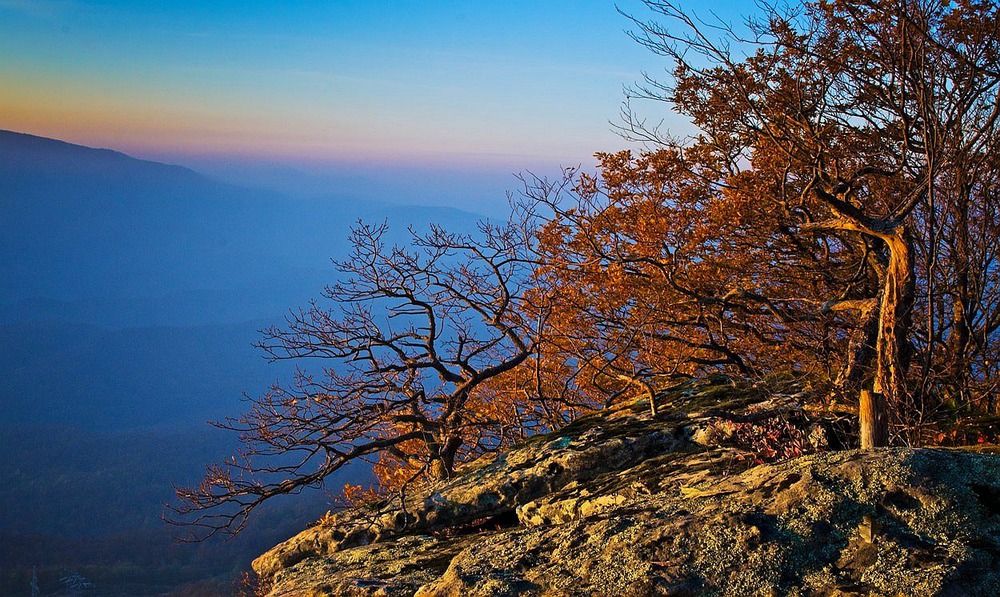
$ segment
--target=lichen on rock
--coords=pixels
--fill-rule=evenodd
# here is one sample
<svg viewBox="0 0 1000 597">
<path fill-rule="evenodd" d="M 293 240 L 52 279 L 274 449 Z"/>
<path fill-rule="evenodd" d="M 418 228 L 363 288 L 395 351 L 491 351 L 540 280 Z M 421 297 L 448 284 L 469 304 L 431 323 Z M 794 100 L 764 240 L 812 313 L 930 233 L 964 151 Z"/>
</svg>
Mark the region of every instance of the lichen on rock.
<svg viewBox="0 0 1000 597">
<path fill-rule="evenodd" d="M 900 449 L 818 452 L 810 441 L 802 445 L 803 456 L 759 465 L 761 455 L 732 436 L 697 442 L 699 432 L 727 419 L 752 421 L 760 413 L 776 412 L 805 436 L 828 423 L 784 400 L 742 386 L 693 383 L 679 389 L 655 420 L 639 409 L 623 408 L 587 417 L 550 436 L 536 438 L 515 449 L 474 462 L 448 482 L 409 490 L 405 506 L 384 504 L 387 512 L 348 510 L 274 548 L 254 562 L 255 571 L 272 582 L 272 595 L 492 595 L 1000 595 L 1000 456 L 963 450 Z M 713 408 L 702 407 L 699 389 L 712 395 Z"/>
</svg>

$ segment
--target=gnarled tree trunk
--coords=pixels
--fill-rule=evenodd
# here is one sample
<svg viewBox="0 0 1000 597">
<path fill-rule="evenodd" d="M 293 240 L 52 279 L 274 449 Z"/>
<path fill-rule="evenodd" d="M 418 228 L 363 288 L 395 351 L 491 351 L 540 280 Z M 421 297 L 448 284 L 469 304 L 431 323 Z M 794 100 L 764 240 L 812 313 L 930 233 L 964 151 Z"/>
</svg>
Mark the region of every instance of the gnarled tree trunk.
<svg viewBox="0 0 1000 597">
<path fill-rule="evenodd" d="M 873 383 L 872 417 L 861 424 L 876 424 L 883 419 L 887 421 L 890 409 L 899 407 L 906 395 L 905 379 L 909 360 L 907 335 L 909 331 L 914 300 L 915 279 L 914 266 L 914 249 L 910 232 L 905 225 L 899 224 L 892 231 L 879 236 L 886 244 L 890 256 L 880 296 L 878 334 L 876 342 L 876 368 Z M 886 445 L 889 438 L 876 430 L 862 430 L 863 437 L 867 431 L 873 442 L 868 448 Z"/>
<path fill-rule="evenodd" d="M 850 340 L 847 357 L 847 361 L 838 373 L 834 383 L 840 391 L 845 392 L 851 389 L 855 389 L 861 385 L 871 369 L 871 365 L 874 359 L 879 327 L 879 302 L 877 298 L 858 300 L 832 301 L 823 307 L 823 312 L 848 311 L 858 311 L 858 326 Z"/>
</svg>

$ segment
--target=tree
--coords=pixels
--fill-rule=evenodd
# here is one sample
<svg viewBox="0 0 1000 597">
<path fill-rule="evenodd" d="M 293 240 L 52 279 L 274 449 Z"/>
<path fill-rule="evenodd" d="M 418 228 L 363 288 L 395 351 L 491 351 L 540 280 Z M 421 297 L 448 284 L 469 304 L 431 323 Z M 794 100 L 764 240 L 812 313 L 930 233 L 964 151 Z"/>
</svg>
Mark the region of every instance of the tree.
<svg viewBox="0 0 1000 597">
<path fill-rule="evenodd" d="M 315 485 L 354 460 L 382 457 L 391 463 L 386 477 L 404 475 L 408 481 L 421 474 L 437 479 L 449 478 L 461 456 L 494 449 L 500 444 L 511 413 L 473 408 L 493 391 L 489 384 L 533 358 L 546 309 L 530 300 L 532 261 L 531 213 L 501 226 L 482 224 L 477 235 L 454 234 L 434 226 L 427 234 L 413 234 L 410 248 L 385 246 L 386 225 L 361 225 L 352 233 L 353 255 L 337 265 L 344 279 L 326 289 L 329 309 L 314 302 L 310 309 L 291 314 L 286 328 L 267 329 L 260 345 L 272 359 L 303 361 L 316 358 L 323 363 L 320 374 L 299 370 L 291 387 L 277 386 L 252 402 L 252 410 L 242 418 L 225 420 L 218 426 L 240 432 L 246 450 L 226 463 L 211 467 L 200 487 L 180 489 L 179 520 L 194 527 L 197 539 L 221 530 L 238 531 L 245 525 L 248 515 L 265 500 Z M 539 426 L 536 400 L 507 400 L 508 407 Z"/>
<path fill-rule="evenodd" d="M 321 359 L 321 374 L 300 371 L 292 388 L 279 386 L 254 401 L 250 414 L 220 425 L 241 432 L 248 450 L 224 466 L 211 468 L 201 487 L 178 491 L 195 523 L 211 532 L 242 527 L 251 511 L 272 496 L 301 491 L 357 459 L 378 458 L 377 469 L 391 487 L 418 477 L 448 478 L 459 461 L 565 422 L 578 412 L 631 395 L 645 396 L 656 415 L 656 393 L 676 377 L 717 370 L 750 377 L 794 368 L 820 376 L 842 393 L 861 397 L 863 447 L 886 445 L 890 422 L 902 440 L 918 439 L 922 422 L 948 409 L 995 408 L 1000 317 L 1000 134 L 1000 11 L 994 3 L 971 0 L 818 0 L 785 10 L 767 6 L 743 28 L 699 20 L 667 1 L 645 0 L 668 25 L 634 19 L 637 41 L 668 59 L 673 72 L 669 84 L 650 77 L 630 92 L 632 98 L 667 102 L 698 128 L 695 137 L 675 139 L 648 125 L 626 104 L 623 132 L 650 145 L 645 152 L 600 153 L 601 168 L 594 176 L 570 170 L 562 181 L 527 180 L 528 201 L 505 226 L 482 225 L 478 235 L 456 235 L 437 229 L 414 237 L 410 249 L 384 246 L 385 226 L 363 226 L 353 233 L 354 254 L 339 266 L 346 279 L 326 290 L 332 309 L 318 306 L 291 316 L 286 329 L 270 329 L 262 346 L 274 359 Z"/>
<path fill-rule="evenodd" d="M 770 7 L 740 31 L 720 21 L 704 22 L 667 1 L 647 0 L 646 5 L 668 24 L 636 20 L 635 40 L 668 59 L 673 69 L 669 84 L 650 77 L 630 92 L 631 97 L 667 102 L 699 129 L 695 138 L 675 139 L 650 126 L 627 104 L 623 132 L 655 148 L 624 169 L 604 158 L 605 205 L 561 210 L 560 217 L 570 228 L 556 244 L 573 257 L 565 270 L 583 274 L 589 264 L 602 263 L 636 278 L 660 280 L 660 287 L 683 301 L 670 301 L 667 320 L 651 319 L 636 338 L 649 339 L 672 327 L 671 341 L 681 346 L 680 326 L 695 330 L 695 349 L 725 356 L 733 367 L 759 361 L 766 345 L 798 335 L 841 351 L 839 381 L 847 388 L 870 388 L 874 418 L 865 435 L 877 446 L 889 439 L 877 422 L 915 423 L 942 398 L 941 387 L 958 379 L 962 388 L 992 394 L 996 377 L 992 343 L 998 327 L 998 270 L 996 258 L 1000 53 L 998 7 L 990 2 L 917 0 L 816 1 L 786 10 Z M 624 245 L 601 222 L 614 213 L 620 222 L 649 209 L 667 212 L 674 228 L 651 253 L 631 240 Z M 598 312 L 595 323 L 627 322 L 643 305 L 628 305 L 626 318 Z M 634 192 L 627 187 L 638 181 L 647 188 Z M 705 359 L 696 352 L 688 358 L 696 365 Z M 630 197 L 622 208 L 617 192 Z M 593 195 L 582 178 L 583 196 Z"/>
<path fill-rule="evenodd" d="M 628 152 L 598 155 L 601 166 L 598 176 L 573 173 L 557 184 L 535 183 L 527 193 L 550 209 L 552 216 L 540 233 L 541 284 L 557 290 L 543 338 L 562 358 L 575 362 L 590 385 L 613 401 L 623 395 L 638 394 L 648 398 L 655 415 L 655 394 L 678 378 L 718 371 L 744 377 L 790 368 L 808 371 L 827 367 L 836 348 L 830 343 L 832 316 L 817 313 L 818 299 L 839 281 L 836 271 L 827 270 L 825 276 L 803 276 L 803 267 L 819 264 L 823 255 L 807 246 L 777 244 L 772 236 L 779 223 L 770 214 L 738 209 L 676 151 L 663 149 L 636 156 Z"/>
</svg>

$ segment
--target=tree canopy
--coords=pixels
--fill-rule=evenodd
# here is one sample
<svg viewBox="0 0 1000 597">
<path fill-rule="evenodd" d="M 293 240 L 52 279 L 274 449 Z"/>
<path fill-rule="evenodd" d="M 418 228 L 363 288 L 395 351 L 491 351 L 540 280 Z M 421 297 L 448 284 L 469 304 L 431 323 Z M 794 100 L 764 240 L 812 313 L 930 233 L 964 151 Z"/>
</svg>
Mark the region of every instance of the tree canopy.
<svg viewBox="0 0 1000 597">
<path fill-rule="evenodd" d="M 811 2 L 785 8 L 763 6 L 763 14 L 737 28 L 717 20 L 703 21 L 669 2 L 648 1 L 659 21 L 635 20 L 637 41 L 669 60 L 671 77 L 665 82 L 649 77 L 628 95 L 665 102 L 697 126 L 693 138 L 673 138 L 646 124 L 627 103 L 623 131 L 650 147 L 639 153 L 602 154 L 599 176 L 580 175 L 559 189 L 571 189 L 569 198 L 539 193 L 557 212 L 542 238 L 560 283 L 583 294 L 571 311 L 589 323 L 592 337 L 607 328 L 627 331 L 611 356 L 650 354 L 653 360 L 636 369 L 648 377 L 672 370 L 722 368 L 744 375 L 794 367 L 829 376 L 837 391 L 870 390 L 901 440 L 919 441 L 919 425 L 944 407 L 963 405 L 994 406 L 998 286 L 996 252 L 1000 48 L 997 5 L 990 2 Z M 613 289 L 592 300 L 598 288 Z"/>
<path fill-rule="evenodd" d="M 629 91 L 620 130 L 644 146 L 638 151 L 600 153 L 597 172 L 568 170 L 563 180 L 528 179 L 513 220 L 463 236 L 438 229 L 414 237 L 411 248 L 385 248 L 382 226 L 363 226 L 354 233 L 354 254 L 339 267 L 349 278 L 327 290 L 333 311 L 315 306 L 268 333 L 262 345 L 275 359 L 323 359 L 321 374 L 299 373 L 292 388 L 277 387 L 256 401 L 250 415 L 223 425 L 241 431 L 250 446 L 245 458 L 211 470 L 202 487 L 180 493 L 208 529 L 240 524 L 263 499 L 315 484 L 353 459 L 375 457 L 385 485 L 397 488 L 418 475 L 447 478 L 458 462 L 568 421 L 580 412 L 624 399 L 645 397 L 656 415 L 656 394 L 679 378 L 716 371 L 747 378 L 794 370 L 825 390 L 821 397 L 861 405 L 864 446 L 931 441 L 931 431 L 961 413 L 996 413 L 1000 316 L 1000 134 L 1000 10 L 993 2 L 918 0 L 815 1 L 787 7 L 767 6 L 741 26 L 700 18 L 670 2 L 646 0 L 654 19 L 632 18 L 635 40 L 666 59 L 669 77 L 648 77 Z M 664 102 L 693 123 L 695 135 L 677 138 L 648 123 L 637 108 L 641 100 Z M 278 457 L 277 464 L 259 465 L 260 458 Z"/>
</svg>

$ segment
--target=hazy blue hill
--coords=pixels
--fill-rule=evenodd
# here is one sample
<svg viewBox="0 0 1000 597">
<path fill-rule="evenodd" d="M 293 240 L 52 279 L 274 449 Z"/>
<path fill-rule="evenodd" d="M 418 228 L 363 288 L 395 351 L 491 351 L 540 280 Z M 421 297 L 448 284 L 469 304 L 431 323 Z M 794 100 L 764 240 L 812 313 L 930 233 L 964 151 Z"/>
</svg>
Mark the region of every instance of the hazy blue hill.
<svg viewBox="0 0 1000 597">
<path fill-rule="evenodd" d="M 243 188 L 217 182 L 185 168 L 138 160 L 113 151 L 93 149 L 29 135 L 0 131 L 0 277 L 0 304 L 7 307 L 4 321 L 49 318 L 127 325 L 144 323 L 175 324 L 220 322 L 206 318 L 200 304 L 216 318 L 237 321 L 272 316 L 278 307 L 288 308 L 315 296 L 332 275 L 328 259 L 345 256 L 349 229 L 357 220 L 378 221 L 389 218 L 396 240 L 404 237 L 407 226 L 425 227 L 429 222 L 467 229 L 477 217 L 454 209 L 404 206 L 334 197 L 310 200 L 292 199 L 272 191 Z"/>
<path fill-rule="evenodd" d="M 39 296 L 60 299 L 127 294 L 132 295 L 190 286 L 190 282 L 224 273 L 227 268 L 239 265 L 236 252 L 226 248 L 238 239 L 257 239 L 263 226 L 248 219 L 251 198 L 241 205 L 232 191 L 186 169 L 133 159 L 116 152 L 91 149 L 14 133 L 1 133 L 0 138 L 0 209 L 3 215 L 0 251 L 14 259 L 4 259 L 5 297 L 9 300 Z M 250 253 L 256 246 L 244 243 L 237 252 Z"/>
<path fill-rule="evenodd" d="M 0 436 L 0 595 L 26 592 L 31 566 L 38 565 L 42 582 L 57 582 L 60 571 L 75 568 L 104 585 L 129 586 L 115 594 L 163 593 L 182 582 L 233 573 L 257 553 L 326 510 L 322 494 L 272 510 L 248 529 L 249 535 L 238 542 L 197 546 L 174 545 L 158 517 L 174 483 L 194 482 L 209 463 L 232 452 L 234 437 L 212 431 L 204 422 L 242 414 L 242 393 L 258 394 L 288 370 L 288 366 L 269 366 L 252 346 L 261 327 L 317 296 L 334 275 L 329 259 L 346 257 L 348 228 L 358 220 L 389 221 L 395 239 L 406 238 L 406 227 L 439 223 L 456 230 L 470 230 L 477 217 L 454 209 L 398 206 L 342 197 L 304 200 L 218 182 L 185 168 L 138 160 L 123 154 L 0 130 L 0 399 L 4 426 Z"/>
<path fill-rule="evenodd" d="M 48 424 L 72 425 L 89 429 L 128 429 L 200 424 L 242 411 L 241 392 L 260 392 L 289 368 L 267 365 L 262 356 L 252 345 L 259 337 L 254 323 L 183 327 L 161 327 L 108 328 L 84 324 L 41 322 L 0 325 L 0 371 L 4 371 L 3 395 L 5 421 L 29 425 Z"/>
<path fill-rule="evenodd" d="M 6 513 L 0 519 L 0 595 L 27 594 L 31 568 L 37 566 L 48 595 L 58 592 L 57 579 L 71 570 L 81 573 L 96 584 L 99 595 L 131 595 L 162 594 L 187 582 L 216 577 L 217 595 L 230 594 L 229 576 L 248 565 L 252 558 L 281 539 L 308 526 L 328 507 L 326 495 L 320 491 L 268 505 L 248 531 L 232 540 L 215 540 L 200 544 L 179 544 L 173 538 L 183 530 L 162 523 L 163 503 L 170 500 L 173 485 L 196 483 L 206 460 L 226 457 L 236 445 L 232 436 L 198 427 L 158 431 L 96 432 L 71 426 L 0 426 L 6 445 L 0 456 L 0 511 Z M 365 473 L 347 471 L 328 485 L 332 492 L 344 481 L 359 482 Z"/>
<path fill-rule="evenodd" d="M 476 216 L 452 209 L 403 206 L 340 199 L 293 200 L 269 191 L 246 189 L 214 181 L 185 168 L 138 160 L 113 151 L 94 149 L 28 135 L 0 131 L 0 326 L 0 369 L 6 378 L 0 392 L 9 421 L 29 424 L 53 422 L 108 429 L 120 429 L 203 421 L 238 413 L 237 398 L 245 391 L 260 392 L 280 374 L 250 348 L 266 322 L 280 321 L 288 311 L 306 305 L 336 275 L 329 259 L 347 256 L 349 227 L 358 220 L 389 221 L 395 239 L 405 238 L 407 227 L 440 223 L 454 229 L 469 229 Z"/>
</svg>

